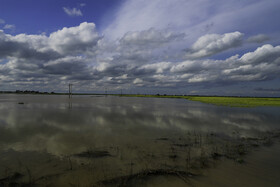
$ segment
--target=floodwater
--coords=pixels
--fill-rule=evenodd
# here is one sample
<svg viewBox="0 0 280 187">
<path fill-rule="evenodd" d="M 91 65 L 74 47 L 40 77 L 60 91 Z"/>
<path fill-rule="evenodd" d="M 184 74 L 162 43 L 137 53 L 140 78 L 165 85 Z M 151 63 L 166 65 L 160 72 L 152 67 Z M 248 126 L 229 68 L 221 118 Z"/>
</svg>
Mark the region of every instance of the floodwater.
<svg viewBox="0 0 280 187">
<path fill-rule="evenodd" d="M 275 163 L 280 164 L 279 149 L 280 107 L 235 108 L 210 105 L 179 99 L 153 98 L 141 98 L 105 96 L 73 96 L 70 100 L 68 96 L 58 95 L 32 95 L 0 94 L 0 185 L 10 185 L 19 186 L 23 185 L 36 186 L 162 186 L 166 184 L 173 186 L 216 186 L 235 186 L 239 184 L 246 184 L 246 186 L 259 186 L 256 184 L 265 184 L 271 186 L 277 186 L 280 182 L 280 167 L 274 167 Z M 232 183 L 233 175 L 243 173 L 239 183 Z M 253 181 L 254 177 L 263 183 L 257 183 Z"/>
</svg>

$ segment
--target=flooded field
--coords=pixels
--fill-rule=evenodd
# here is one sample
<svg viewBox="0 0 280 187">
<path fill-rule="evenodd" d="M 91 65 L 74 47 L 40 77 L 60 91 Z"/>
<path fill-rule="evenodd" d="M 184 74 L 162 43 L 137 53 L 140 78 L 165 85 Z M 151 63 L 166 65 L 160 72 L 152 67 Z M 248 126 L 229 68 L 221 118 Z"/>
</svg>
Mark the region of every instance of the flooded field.
<svg viewBox="0 0 280 187">
<path fill-rule="evenodd" d="M 1 94 L 0 99 L 0 186 L 131 186 L 234 186 L 238 185 L 255 186 L 261 185 L 276 186 L 280 183 L 280 167 L 274 167 L 280 164 L 279 152 L 280 128 L 280 107 L 268 107 L 240 108 L 216 106 L 182 99 L 152 98 L 137 98 L 106 96 L 74 96 L 70 100 L 68 96 L 48 95 L 25 95 Z M 241 175 L 239 182 L 232 182 L 237 174 Z"/>
</svg>

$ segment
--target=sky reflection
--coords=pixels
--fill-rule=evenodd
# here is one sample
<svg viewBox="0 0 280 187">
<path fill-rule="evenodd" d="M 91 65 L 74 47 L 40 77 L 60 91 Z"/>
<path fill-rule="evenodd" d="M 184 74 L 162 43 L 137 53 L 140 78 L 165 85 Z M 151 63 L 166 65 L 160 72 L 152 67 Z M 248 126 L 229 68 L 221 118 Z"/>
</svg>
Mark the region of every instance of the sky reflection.
<svg viewBox="0 0 280 187">
<path fill-rule="evenodd" d="M 81 151 L 90 147 L 104 147 L 113 144 L 121 145 L 128 143 L 132 143 L 144 140 L 152 140 L 162 137 L 181 135 L 188 132 L 213 132 L 230 136 L 237 133 L 241 136 L 253 136 L 259 133 L 279 128 L 280 117 L 278 116 L 280 109 L 276 107 L 272 108 L 261 107 L 257 108 L 242 108 L 220 107 L 193 102 L 181 99 L 137 98 L 74 96 L 69 105 L 69 99 L 65 96 L 42 96 L 20 95 L 0 95 L 0 100 L 5 102 L 0 102 L 0 146 L 2 150 L 11 149 L 22 151 L 46 151 L 54 155 L 71 154 Z M 19 105 L 18 102 L 24 102 L 24 105 Z"/>
</svg>

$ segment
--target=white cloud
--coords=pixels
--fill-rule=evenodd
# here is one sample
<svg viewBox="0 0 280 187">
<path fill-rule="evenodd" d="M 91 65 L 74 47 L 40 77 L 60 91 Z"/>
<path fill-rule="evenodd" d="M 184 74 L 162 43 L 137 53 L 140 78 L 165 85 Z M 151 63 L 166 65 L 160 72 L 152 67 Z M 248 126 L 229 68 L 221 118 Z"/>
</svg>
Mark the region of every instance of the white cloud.
<svg viewBox="0 0 280 187">
<path fill-rule="evenodd" d="M 280 52 L 280 46 L 273 47 L 272 45 L 268 44 L 266 44 L 261 47 L 257 48 L 254 52 L 250 52 L 243 55 L 240 59 L 241 59 L 243 63 L 250 64 L 256 64 L 268 62 L 272 62 L 278 59 L 279 62 L 280 58 L 279 60 Z"/>
<path fill-rule="evenodd" d="M 232 48 L 239 46 L 242 44 L 243 36 L 243 34 L 239 32 L 234 32 L 232 33 L 227 33 L 222 35 L 216 34 L 208 34 L 201 37 L 196 41 L 188 52 L 187 55 L 188 58 L 200 58 L 213 55 L 226 50 Z"/>
<path fill-rule="evenodd" d="M 15 36 L 10 35 L 3 32 L 5 31 L 0 30 L 0 56 L 8 56 L 26 58 L 36 58 L 49 55 L 49 58 L 56 58 L 60 56 L 72 55 L 71 56 L 82 54 L 86 55 L 90 55 L 94 53 L 97 49 L 98 42 L 101 38 L 97 32 L 95 28 L 95 24 L 91 23 L 83 22 L 79 26 L 67 28 L 66 27 L 50 34 L 50 36 L 42 35 L 35 35 L 19 34 Z M 51 55 L 48 53 L 54 53 Z M 53 55 L 56 53 L 58 55 Z"/>
<path fill-rule="evenodd" d="M 68 28 L 64 28 L 55 32 L 51 33 L 49 39 L 49 44 L 51 48 L 58 52 L 62 54 L 70 54 L 74 53 L 74 54 L 78 53 L 93 52 L 96 50 L 97 42 L 98 42 L 100 38 L 96 30 L 95 25 L 94 23 L 90 23 L 84 22 L 85 23 L 81 23 L 79 26 Z"/>
<path fill-rule="evenodd" d="M 170 68 L 171 64 L 172 63 L 166 62 L 158 62 L 160 63 L 155 63 L 151 64 L 143 65 L 138 69 L 140 70 L 144 70 L 144 71 L 158 73 L 158 74 L 163 73 L 168 69 Z"/>
<path fill-rule="evenodd" d="M 80 9 L 76 8 L 72 8 L 72 9 L 68 7 L 63 7 L 64 12 L 69 16 L 83 16 L 83 15 Z"/>
<path fill-rule="evenodd" d="M 262 34 L 257 34 L 259 35 L 252 36 L 247 39 L 247 42 L 252 43 L 262 43 L 266 41 L 270 40 L 269 36 Z"/>
<path fill-rule="evenodd" d="M 19 34 L 15 36 L 10 38 L 13 42 L 16 42 L 27 43 L 30 47 L 42 52 L 47 51 L 49 47 L 48 46 L 48 37 L 45 35 L 31 35 L 23 34 Z"/>
<path fill-rule="evenodd" d="M 133 84 L 142 84 L 143 82 L 143 80 L 139 78 L 136 78 L 133 82 Z"/>
<path fill-rule="evenodd" d="M 6 24 L 3 28 L 3 29 L 10 30 L 14 30 L 15 29 L 15 25 L 11 24 Z"/>
</svg>

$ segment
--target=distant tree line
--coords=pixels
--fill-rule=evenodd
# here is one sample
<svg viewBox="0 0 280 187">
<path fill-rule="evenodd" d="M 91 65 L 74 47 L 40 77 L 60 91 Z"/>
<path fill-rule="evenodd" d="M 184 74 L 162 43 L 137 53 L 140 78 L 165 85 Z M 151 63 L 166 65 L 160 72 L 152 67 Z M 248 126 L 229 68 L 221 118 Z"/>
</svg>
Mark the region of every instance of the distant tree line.
<svg viewBox="0 0 280 187">
<path fill-rule="evenodd" d="M 15 93 L 22 94 L 55 94 L 55 92 L 43 92 L 31 90 L 23 90 L 25 91 L 20 90 L 16 90 Z"/>
</svg>

